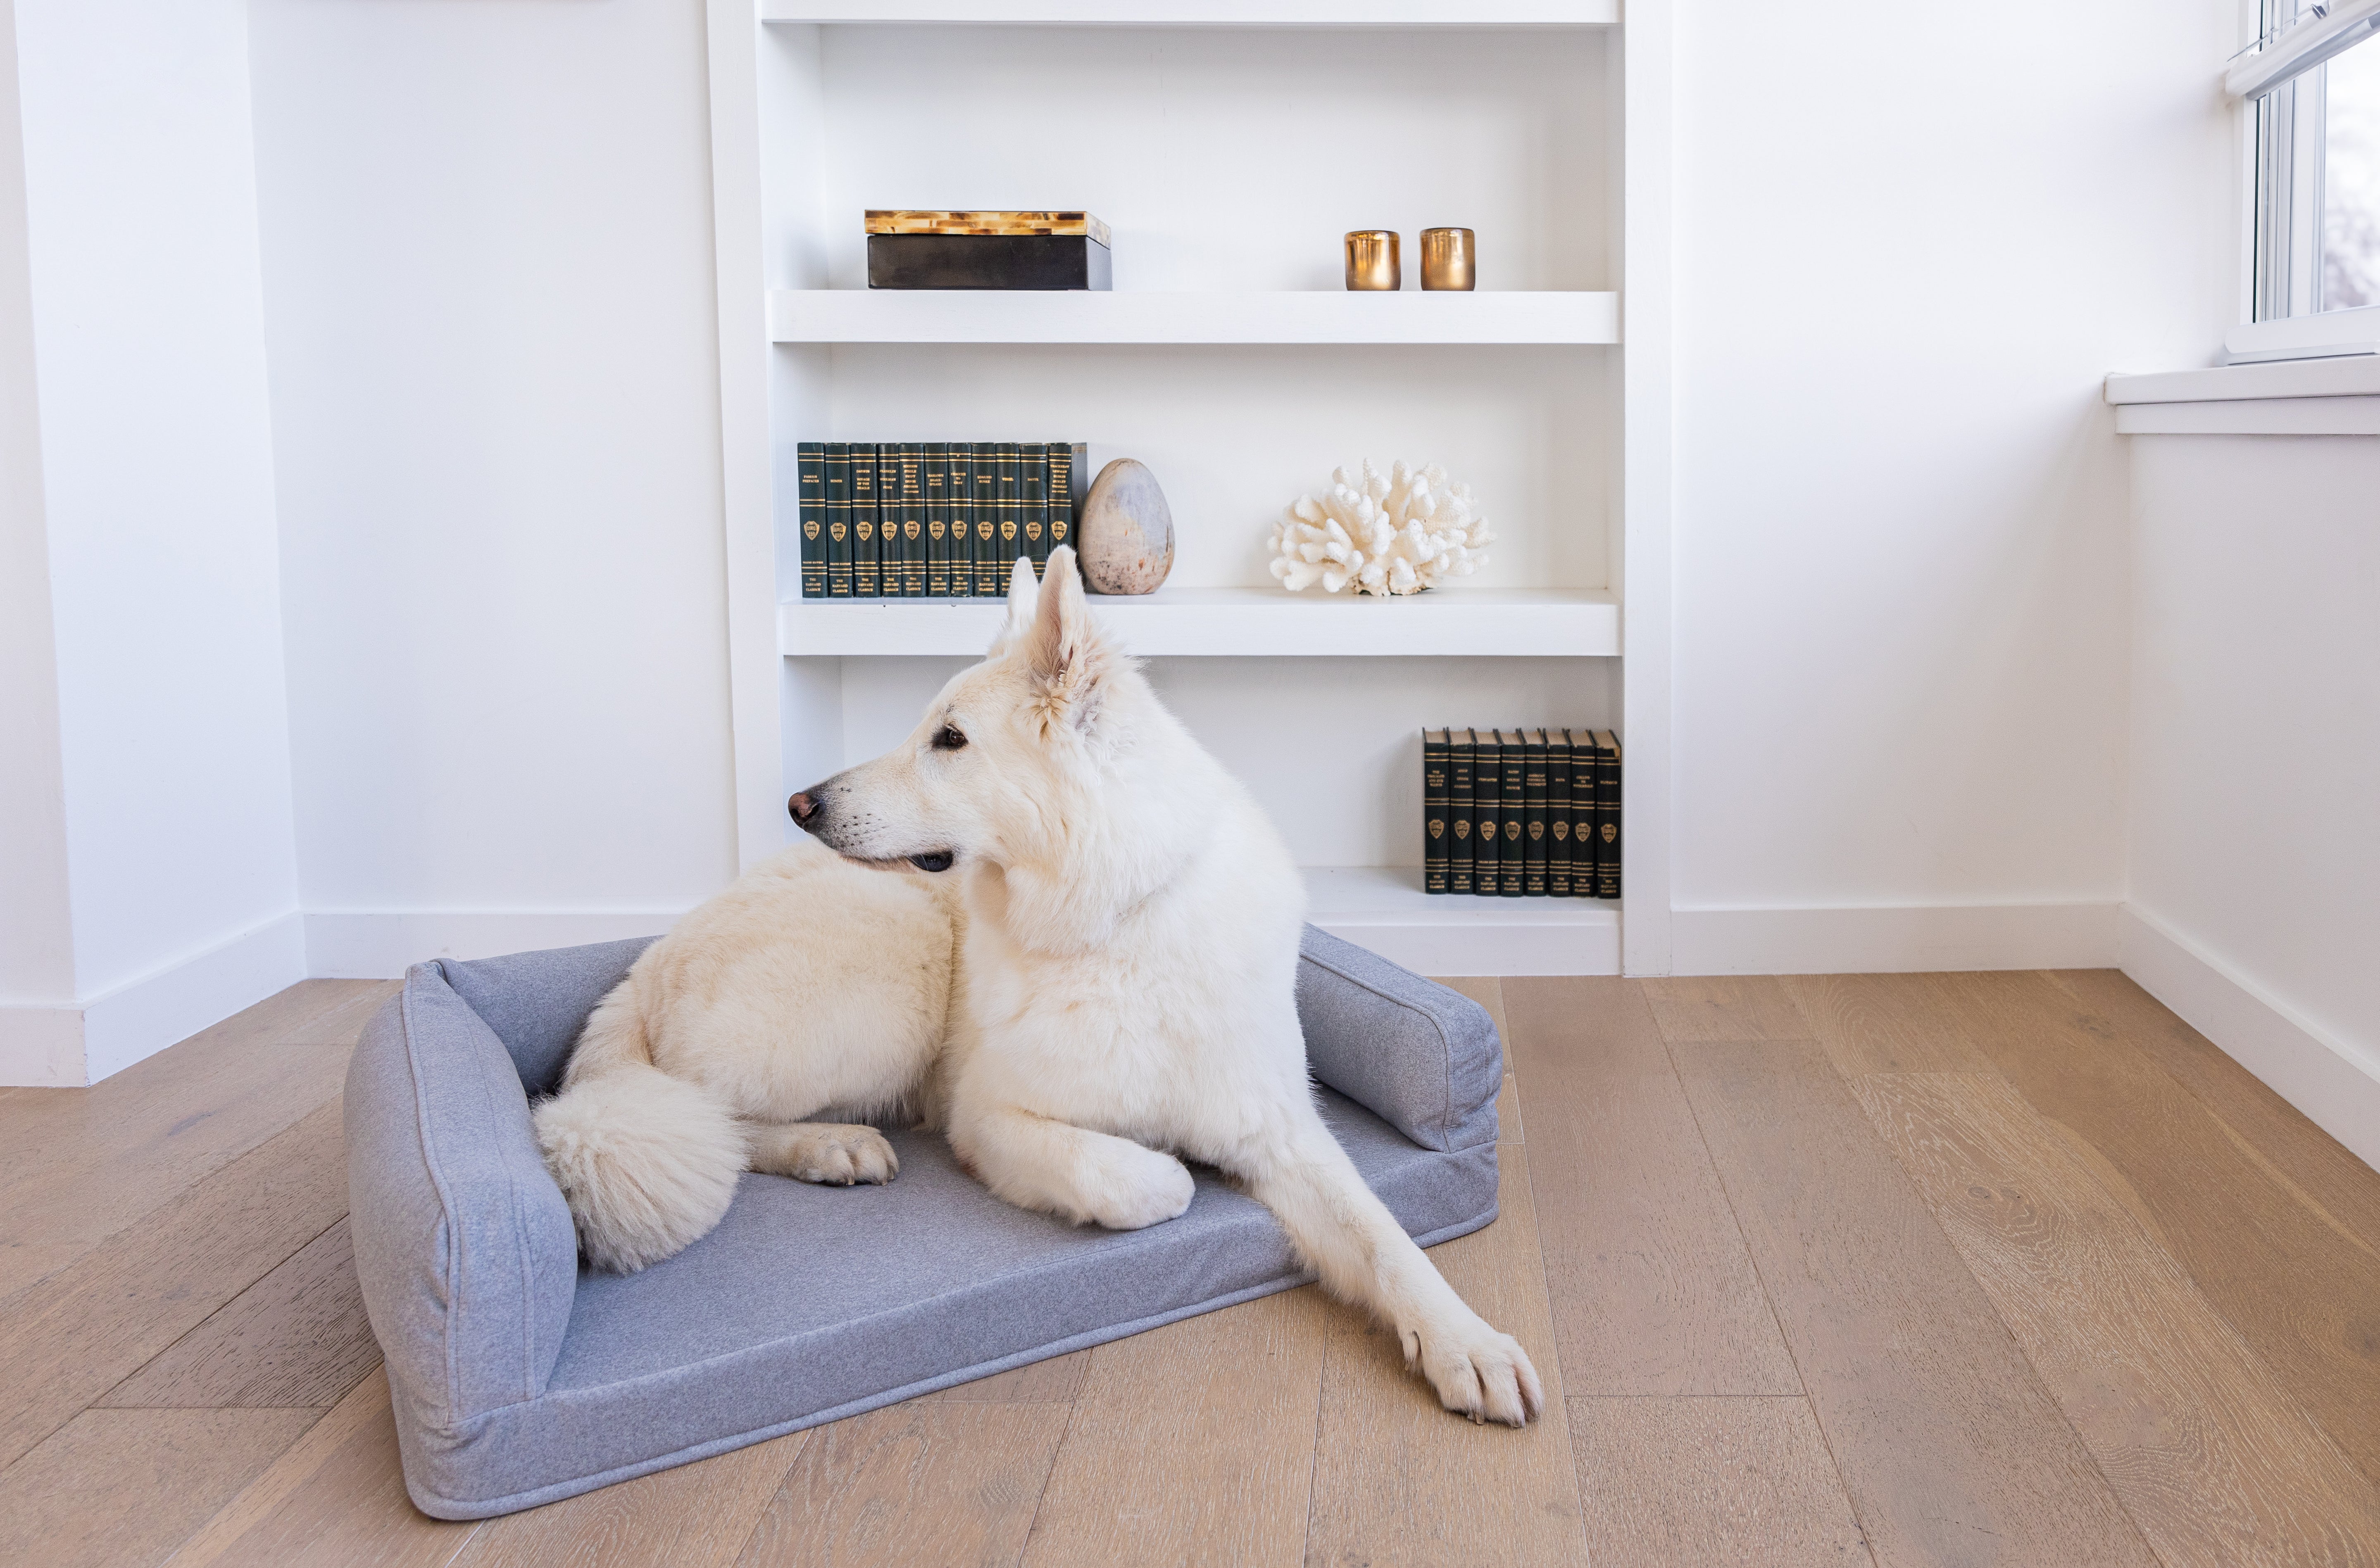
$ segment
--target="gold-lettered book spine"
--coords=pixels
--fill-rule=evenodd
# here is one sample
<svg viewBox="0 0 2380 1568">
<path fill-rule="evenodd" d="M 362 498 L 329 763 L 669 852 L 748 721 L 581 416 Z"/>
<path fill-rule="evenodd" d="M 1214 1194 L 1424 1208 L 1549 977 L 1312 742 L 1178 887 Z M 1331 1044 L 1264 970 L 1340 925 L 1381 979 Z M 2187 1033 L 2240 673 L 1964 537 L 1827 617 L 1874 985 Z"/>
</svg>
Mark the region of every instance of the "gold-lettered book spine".
<svg viewBox="0 0 2380 1568">
<path fill-rule="evenodd" d="M 1423 851 L 1424 892 L 1439 896 L 1448 893 L 1449 855 L 1448 828 L 1451 795 L 1449 770 L 1451 741 L 1449 731 L 1442 730 L 1423 731 L 1424 835 Z"/>
<path fill-rule="evenodd" d="M 1597 776 L 1598 863 L 1596 897 L 1614 900 L 1621 898 L 1621 746 L 1615 732 L 1604 730 L 1596 733 L 1599 754 Z"/>
<path fill-rule="evenodd" d="M 1456 896 L 1474 893 L 1474 781 L 1475 747 L 1472 731 L 1466 729 L 1450 731 L 1450 774 L 1449 893 Z"/>
<path fill-rule="evenodd" d="M 924 445 L 922 481 L 925 493 L 925 595 L 935 598 L 950 596 L 950 543 L 949 442 L 929 442 Z"/>
<path fill-rule="evenodd" d="M 876 446 L 871 443 L 852 443 L 852 515 L 853 595 L 860 598 L 880 596 L 880 559 L 877 543 L 879 475 Z"/>
<path fill-rule="evenodd" d="M 1006 592 L 1011 570 L 1017 557 L 1025 552 L 1022 532 L 1024 501 L 1020 443 L 1006 440 L 996 444 L 998 484 L 1000 563 L 997 592 Z"/>
<path fill-rule="evenodd" d="M 1548 743 L 1544 730 L 1524 730 L 1524 808 L 1523 822 L 1524 897 L 1548 897 L 1548 878 L 1550 846 L 1548 836 Z"/>
<path fill-rule="evenodd" d="M 1474 889 L 1475 897 L 1499 897 L 1501 852 L 1501 752 L 1497 730 L 1475 731 Z"/>
<path fill-rule="evenodd" d="M 951 513 L 950 593 L 954 597 L 974 597 L 976 589 L 972 526 L 974 513 L 971 442 L 951 442 L 949 448 L 949 490 Z"/>
<path fill-rule="evenodd" d="M 829 539 L 828 561 L 828 597 L 852 597 L 854 584 L 852 522 L 852 459 L 848 442 L 826 442 L 824 459 L 825 512 Z"/>
<path fill-rule="evenodd" d="M 925 535 L 925 501 L 923 483 L 924 447 L 921 442 L 904 442 L 898 448 L 901 476 L 900 532 L 894 552 L 899 563 L 899 591 L 904 597 L 923 597 L 926 591 Z"/>
<path fill-rule="evenodd" d="M 1571 790 L 1572 747 L 1568 730 L 1548 730 L 1548 800 L 1546 814 L 1549 844 L 1548 859 L 1548 896 L 1553 898 L 1572 897 L 1572 854 Z"/>
<path fill-rule="evenodd" d="M 1000 470 L 997 443 L 977 442 L 972 443 L 974 475 L 976 568 L 976 592 L 978 597 L 999 597 L 1005 593 L 1006 584 L 1000 557 Z"/>
<path fill-rule="evenodd" d="M 806 440 L 797 444 L 797 531 L 799 538 L 800 592 L 803 597 L 823 597 L 826 594 L 828 540 L 825 523 L 824 443 Z"/>
<path fill-rule="evenodd" d="M 1524 897 L 1524 817 L 1525 800 L 1524 731 L 1497 731 L 1501 756 L 1499 862 L 1500 897 L 1513 898 Z"/>
</svg>

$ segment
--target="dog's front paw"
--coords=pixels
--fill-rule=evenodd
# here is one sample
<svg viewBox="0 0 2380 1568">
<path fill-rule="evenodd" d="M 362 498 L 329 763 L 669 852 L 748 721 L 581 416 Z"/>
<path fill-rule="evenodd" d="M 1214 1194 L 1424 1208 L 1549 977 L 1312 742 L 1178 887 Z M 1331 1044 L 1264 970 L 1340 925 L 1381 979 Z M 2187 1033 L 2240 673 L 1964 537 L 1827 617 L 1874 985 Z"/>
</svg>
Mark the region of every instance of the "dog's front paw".
<svg viewBox="0 0 2380 1568">
<path fill-rule="evenodd" d="M 1401 1329 L 1408 1369 L 1419 1369 L 1448 1409 L 1467 1416 L 1474 1421 L 1492 1420 L 1518 1428 L 1541 1412 L 1545 1402 L 1541 1382 L 1528 1357 L 1516 1341 L 1466 1310 L 1461 1318 Z"/>
<path fill-rule="evenodd" d="M 831 1124 L 791 1124 L 762 1128 L 753 1136 L 750 1169 L 824 1185 L 884 1184 L 898 1172 L 898 1158 L 888 1140 L 875 1128 L 864 1126 Z"/>
<path fill-rule="evenodd" d="M 1187 1209 L 1195 1194 L 1195 1182 L 1184 1164 L 1172 1156 L 1118 1140 L 1121 1147 L 1112 1151 L 1092 1190 L 1085 1194 L 1090 1217 L 1103 1227 L 1115 1230 L 1139 1229 L 1178 1217 Z"/>
</svg>

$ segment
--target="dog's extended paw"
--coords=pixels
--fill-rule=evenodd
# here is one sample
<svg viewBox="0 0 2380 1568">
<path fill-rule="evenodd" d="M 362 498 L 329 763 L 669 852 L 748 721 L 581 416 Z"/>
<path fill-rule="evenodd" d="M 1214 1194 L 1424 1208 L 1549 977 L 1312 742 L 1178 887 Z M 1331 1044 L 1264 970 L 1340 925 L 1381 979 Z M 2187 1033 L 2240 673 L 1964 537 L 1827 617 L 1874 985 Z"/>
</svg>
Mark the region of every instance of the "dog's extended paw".
<svg viewBox="0 0 2380 1568">
<path fill-rule="evenodd" d="M 1176 1218 L 1187 1210 L 1195 1194 L 1195 1181 L 1182 1162 L 1170 1155 L 1120 1140 L 1121 1147 L 1111 1151 L 1093 1190 L 1085 1194 L 1090 1219 L 1112 1230 L 1135 1230 Z"/>
<path fill-rule="evenodd" d="M 759 1128 L 752 1137 L 750 1169 L 816 1184 L 843 1186 L 888 1183 L 898 1172 L 898 1158 L 888 1140 L 873 1127 L 830 1124 L 790 1124 Z"/>
<path fill-rule="evenodd" d="M 1447 1409 L 1468 1416 L 1474 1422 L 1491 1420 L 1519 1428 L 1542 1411 L 1546 1398 L 1537 1373 L 1518 1342 L 1466 1310 L 1463 1319 L 1400 1330 L 1407 1365 L 1423 1372 Z"/>
</svg>

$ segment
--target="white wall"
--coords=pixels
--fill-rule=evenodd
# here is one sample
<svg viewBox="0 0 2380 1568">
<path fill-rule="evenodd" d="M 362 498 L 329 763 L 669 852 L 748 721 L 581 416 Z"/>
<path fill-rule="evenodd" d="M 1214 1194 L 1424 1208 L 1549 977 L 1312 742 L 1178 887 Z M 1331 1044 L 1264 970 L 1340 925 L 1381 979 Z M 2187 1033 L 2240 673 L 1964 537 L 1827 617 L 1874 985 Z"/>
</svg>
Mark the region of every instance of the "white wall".
<svg viewBox="0 0 2380 1568">
<path fill-rule="evenodd" d="M 65 0 L 17 0 L 12 9 L 22 185 L 21 251 L 40 456 L 11 479 L 11 568 L 36 568 L 26 508 L 38 504 L 46 561 L 58 779 L 73 958 L 71 995 L 38 998 L 79 1027 L 83 1073 L 99 1077 L 302 976 L 296 877 L 249 101 L 246 11 L 239 0 L 147 0 L 99 8 Z M 44 795 L 37 658 L 11 677 L 10 699 L 32 719 L 34 793 Z"/>
<path fill-rule="evenodd" d="M 2133 437 L 2133 598 L 2131 859 L 2133 924 L 2127 929 L 2125 967 L 2371 1163 L 2380 1164 L 2380 836 L 2373 826 L 2380 776 L 2380 437 Z"/>
<path fill-rule="evenodd" d="M 64 792 L 42 464 L 13 4 L 0 0 L 0 886 L 9 892 L 0 902 L 0 1007 L 9 1007 L 30 1037 L 21 1045 L 24 1075 L 47 1080 L 69 1072 L 79 1054 L 79 1031 L 47 1017 L 36 1023 L 28 1014 L 60 1011 L 75 995 L 71 917 L 67 894 Z"/>
<path fill-rule="evenodd" d="M 460 942 L 500 950 L 610 935 L 618 911 L 684 910 L 734 874 L 702 7 L 694 1 L 572 5 L 483 0 L 468 6 L 258 0 L 253 8 L 255 99 L 304 900 L 319 973 L 386 972 Z"/>
<path fill-rule="evenodd" d="M 2236 23 L 2229 2 L 1999 8 L 1903 7 L 1877 26 L 1818 26 L 1793 7 L 1712 0 L 1679 7 L 1677 85 L 1674 965 L 1683 971 L 2109 961 L 2123 881 L 2126 457 L 2098 389 L 2110 368 L 2204 362 L 2235 303 L 2231 122 L 2212 84 Z M 1781 922 L 1765 911 L 1871 908 L 1972 912 Z"/>
</svg>

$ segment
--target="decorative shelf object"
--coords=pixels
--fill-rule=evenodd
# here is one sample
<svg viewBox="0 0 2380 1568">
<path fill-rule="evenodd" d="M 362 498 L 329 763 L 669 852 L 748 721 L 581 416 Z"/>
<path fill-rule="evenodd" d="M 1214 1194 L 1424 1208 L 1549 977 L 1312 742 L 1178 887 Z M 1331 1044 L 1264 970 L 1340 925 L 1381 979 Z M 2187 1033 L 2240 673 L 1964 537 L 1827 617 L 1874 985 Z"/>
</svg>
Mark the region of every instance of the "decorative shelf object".
<svg viewBox="0 0 2380 1568">
<path fill-rule="evenodd" d="M 771 23 L 1011 25 L 1117 25 L 1160 28 L 1196 27 L 1512 27 L 1614 26 L 1620 21 L 1618 0 L 1214 0 L 1167 6 L 1134 4 L 1134 0 L 762 0 L 761 19 Z"/>
<path fill-rule="evenodd" d="M 1288 594 L 1277 588 L 1221 589 L 1166 588 L 1147 596 L 1092 597 L 1099 619 L 1135 654 L 1145 657 L 1615 657 L 1621 652 L 1621 616 L 1615 598 L 1598 590 L 1451 588 L 1395 599 Z M 789 657 L 980 656 L 999 628 L 1005 606 L 998 600 L 860 600 L 811 598 L 783 601 L 779 608 L 780 653 Z"/>
<path fill-rule="evenodd" d="M 1619 343 L 1619 295 L 1594 291 L 1402 292 L 1390 294 L 1309 291 L 1257 292 L 1042 292 L 826 290 L 773 290 L 769 296 L 770 336 L 780 344 L 1609 344 Z"/>
</svg>

